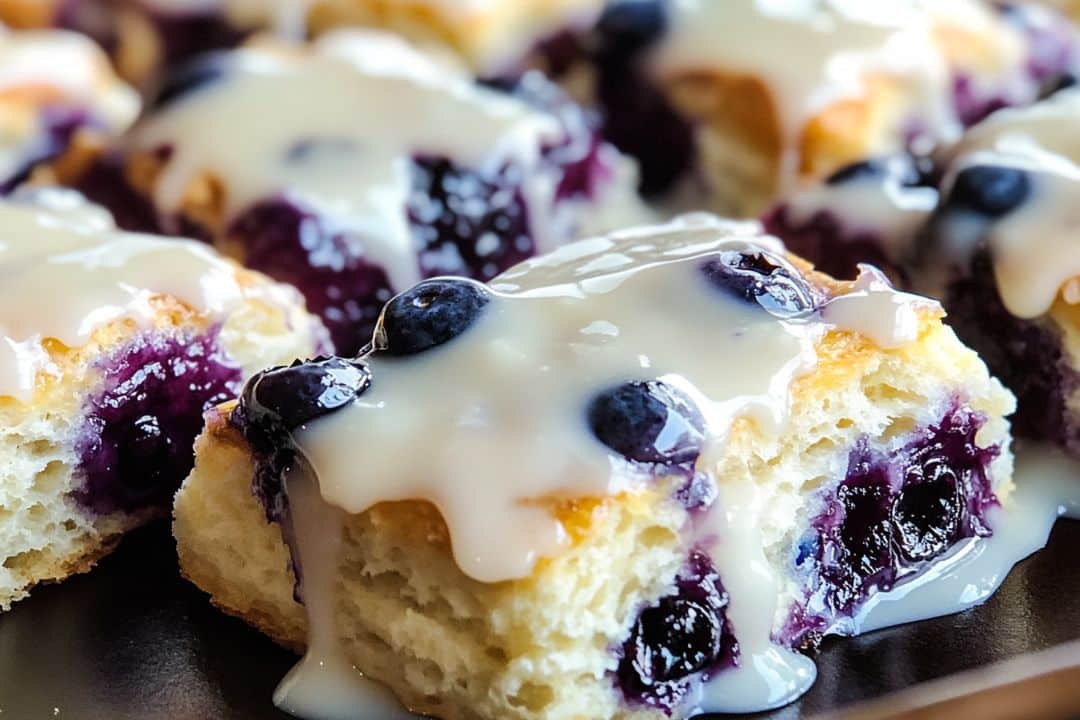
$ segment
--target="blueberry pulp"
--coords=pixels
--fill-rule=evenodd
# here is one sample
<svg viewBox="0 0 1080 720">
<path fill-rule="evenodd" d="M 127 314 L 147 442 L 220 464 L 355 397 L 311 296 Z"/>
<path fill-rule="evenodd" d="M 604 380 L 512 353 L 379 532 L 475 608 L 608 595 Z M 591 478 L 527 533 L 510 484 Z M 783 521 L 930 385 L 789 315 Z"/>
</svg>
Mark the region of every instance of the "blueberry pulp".
<svg viewBox="0 0 1080 720">
<path fill-rule="evenodd" d="M 295 362 L 288 366 L 271 368 L 255 375 L 244 385 L 238 405 L 230 419 L 248 442 L 256 461 L 256 469 L 253 481 L 253 493 L 263 506 L 268 521 L 281 522 L 287 510 L 287 502 L 283 485 L 284 475 L 296 458 L 289 434 L 299 427 L 347 406 L 371 386 L 371 372 L 363 362 L 336 357 L 321 357 L 312 360 Z"/>
<path fill-rule="evenodd" d="M 343 355 L 354 354 L 369 341 L 380 308 L 392 295 L 389 281 L 383 269 L 369 262 L 362 253 L 362 242 L 330 227 L 322 217 L 304 210 L 285 200 L 271 200 L 257 204 L 238 217 L 228 230 L 228 235 L 242 243 L 244 261 L 247 266 L 295 286 L 305 297 L 308 309 L 321 317 L 329 330 L 336 350 Z"/>
<path fill-rule="evenodd" d="M 103 514 L 118 511 L 130 512 L 167 503 L 193 464 L 193 443 L 202 426 L 203 411 L 235 395 L 240 388 L 241 372 L 223 353 L 215 331 L 205 334 L 145 335 L 96 364 L 102 376 L 102 389 L 88 401 L 77 449 L 81 487 L 73 493 L 76 500 L 89 511 Z"/>
<path fill-rule="evenodd" d="M 780 256 L 757 249 L 743 251 L 735 250 L 720 250 L 702 265 L 702 271 L 709 282 L 720 289 L 746 301 L 756 303 L 773 315 L 788 318 L 812 312 L 818 306 L 815 292 L 796 269 Z"/>
<path fill-rule="evenodd" d="M 998 502 L 991 489 L 989 466 L 999 453 L 998 447 L 980 448 L 974 439 L 986 418 L 957 403 L 940 422 L 915 433 L 916 439 L 897 449 L 886 452 L 874 449 L 865 441 L 849 454 L 846 476 L 825 500 L 823 510 L 812 523 L 812 534 L 800 544 L 794 561 L 807 590 L 805 601 L 792 611 L 780 639 L 791 645 L 815 645 L 825 633 L 851 633 L 848 622 L 872 593 L 890 589 L 962 539 L 991 535 L 985 514 Z"/>
<path fill-rule="evenodd" d="M 1024 203 L 1031 194 L 1031 180 L 1024 170 L 1010 167 L 990 165 L 975 165 L 964 169 L 958 173 L 951 189 L 942 204 L 942 210 L 968 210 L 990 218 L 999 218 L 1011 212 Z"/>
<path fill-rule="evenodd" d="M 991 260 L 986 250 L 979 250 L 975 255 L 969 268 L 950 283 L 943 298 L 949 322 L 963 342 L 977 352 L 991 370 L 1018 398 L 1018 409 L 1011 419 L 1013 431 L 1019 436 L 1054 443 L 1080 456 L 1080 417 L 1068 407 L 1068 397 L 1080 383 L 1080 374 L 1072 366 L 1064 350 L 1062 337 L 1046 323 L 1018 318 L 1005 307 L 999 294 Z"/>
<path fill-rule="evenodd" d="M 586 413 L 588 423 L 595 436 L 604 444 L 627 459 L 636 462 L 671 467 L 683 467 L 691 471 L 703 446 L 705 423 L 703 417 L 693 401 L 680 390 L 661 381 L 655 380 L 644 382 L 629 382 L 601 392 L 591 400 Z"/>
<path fill-rule="evenodd" d="M 615 675 L 617 685 L 628 703 L 656 708 L 670 714 L 681 704 L 690 689 L 693 676 L 698 673 L 711 674 L 736 665 L 740 648 L 727 617 L 728 595 L 716 570 L 707 556 L 696 551 L 690 554 L 688 563 L 677 579 L 675 592 L 641 612 L 619 652 L 619 662 Z"/>
</svg>

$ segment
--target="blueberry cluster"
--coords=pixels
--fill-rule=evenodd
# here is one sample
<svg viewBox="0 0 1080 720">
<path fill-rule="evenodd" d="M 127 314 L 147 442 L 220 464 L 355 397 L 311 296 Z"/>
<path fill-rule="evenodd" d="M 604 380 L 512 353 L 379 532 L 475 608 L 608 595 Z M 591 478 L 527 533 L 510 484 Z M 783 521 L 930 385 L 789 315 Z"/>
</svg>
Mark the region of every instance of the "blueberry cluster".
<svg viewBox="0 0 1080 720">
<path fill-rule="evenodd" d="M 985 515 L 998 502 L 991 489 L 989 467 L 998 454 L 997 448 L 980 448 L 974 439 L 986 419 L 958 403 L 940 422 L 918 433 L 918 439 L 891 452 L 874 451 L 865 442 L 849 455 L 847 473 L 812 524 L 813 533 L 801 542 L 794 562 L 808 589 L 806 601 L 791 615 L 782 635 L 791 645 L 814 645 L 824 632 L 850 632 L 845 624 L 873 592 L 889 589 L 964 538 L 991 535 Z"/>
</svg>

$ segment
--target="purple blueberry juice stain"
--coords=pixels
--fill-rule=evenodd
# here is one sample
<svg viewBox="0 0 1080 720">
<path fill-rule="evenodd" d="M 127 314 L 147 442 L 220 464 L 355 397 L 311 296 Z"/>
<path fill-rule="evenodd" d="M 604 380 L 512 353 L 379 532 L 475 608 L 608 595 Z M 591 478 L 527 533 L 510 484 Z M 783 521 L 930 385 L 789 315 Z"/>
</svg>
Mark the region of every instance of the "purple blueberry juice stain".
<svg viewBox="0 0 1080 720">
<path fill-rule="evenodd" d="M 989 508 L 998 505 L 990 485 L 989 466 L 1001 451 L 998 447 L 980 448 L 974 439 L 986 419 L 958 402 L 937 424 L 915 432 L 913 441 L 888 452 L 874 448 L 865 440 L 850 453 L 845 478 L 825 497 L 823 509 L 812 522 L 810 535 L 798 544 L 794 559 L 795 571 L 806 589 L 805 599 L 793 608 L 778 640 L 792 646 L 815 646 L 824 634 L 851 634 L 850 621 L 872 594 L 890 589 L 918 572 L 962 539 L 993 534 L 985 519 Z"/>
<path fill-rule="evenodd" d="M 241 371 L 225 354 L 218 341 L 218 330 L 198 334 L 184 333 L 170 335 L 152 333 L 141 336 L 96 364 L 102 376 L 102 387 L 88 402 L 77 448 L 81 486 L 73 493 L 76 500 L 90 512 L 104 514 L 118 511 L 131 512 L 166 504 L 194 464 L 193 445 L 207 409 L 236 395 L 241 385 Z"/>
<path fill-rule="evenodd" d="M 706 554 L 694 550 L 676 580 L 675 592 L 640 612 L 624 644 L 616 650 L 619 660 L 614 681 L 628 704 L 658 709 L 669 715 L 684 702 L 696 679 L 707 680 L 711 675 L 738 665 L 739 646 L 727 613 L 729 598 L 718 573 Z"/>
</svg>

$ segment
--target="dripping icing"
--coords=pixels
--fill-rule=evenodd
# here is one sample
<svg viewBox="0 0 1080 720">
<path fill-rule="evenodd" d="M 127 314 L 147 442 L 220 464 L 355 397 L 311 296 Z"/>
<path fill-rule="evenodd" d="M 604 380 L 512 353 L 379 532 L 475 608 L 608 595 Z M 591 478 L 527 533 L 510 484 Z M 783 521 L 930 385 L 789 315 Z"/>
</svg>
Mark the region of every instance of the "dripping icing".
<svg viewBox="0 0 1080 720">
<path fill-rule="evenodd" d="M 106 211 L 86 203 L 74 192 L 51 189 L 31 192 L 21 201 L 0 202 L 0 394 L 29 400 L 38 371 L 47 370 L 50 362 L 41 341 L 53 338 L 72 348 L 86 342 L 97 328 L 123 317 L 144 325 L 153 322 L 152 297 L 160 295 L 171 296 L 199 312 L 220 318 L 253 294 L 277 304 L 284 298 L 274 297 L 282 288 L 241 287 L 236 278 L 237 266 L 221 258 L 203 243 L 117 231 Z"/>
<path fill-rule="evenodd" d="M 177 214 L 192 183 L 207 172 L 225 184 L 225 213 L 230 219 L 258 201 L 281 195 L 324 216 L 353 243 L 363 237 L 363 254 L 386 270 L 392 286 L 403 290 L 421 279 L 405 209 L 410 191 L 409 160 L 416 155 L 445 156 L 462 165 L 495 171 L 509 163 L 525 168 L 523 190 L 530 207 L 553 208 L 558 178 L 539 163 L 541 149 L 562 139 L 557 120 L 507 96 L 477 86 L 461 68 L 422 53 L 391 35 L 355 30 L 325 34 L 308 49 L 291 49 L 270 43 L 242 48 L 229 55 L 223 78 L 149 115 L 131 134 L 132 149 L 149 152 L 166 147 L 171 151 L 154 189 L 154 200 L 161 213 Z M 548 249 L 561 232 L 537 222 L 533 233 L 541 250 Z M 296 153 L 298 147 L 310 147 L 310 152 Z"/>
</svg>

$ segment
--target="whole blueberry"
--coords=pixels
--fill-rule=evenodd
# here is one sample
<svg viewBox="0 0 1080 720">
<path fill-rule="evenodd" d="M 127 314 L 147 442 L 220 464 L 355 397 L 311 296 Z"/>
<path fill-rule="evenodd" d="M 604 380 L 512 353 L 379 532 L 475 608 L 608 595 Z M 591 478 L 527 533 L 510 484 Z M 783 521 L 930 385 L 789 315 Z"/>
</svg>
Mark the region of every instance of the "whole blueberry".
<svg viewBox="0 0 1080 720">
<path fill-rule="evenodd" d="M 988 165 L 976 165 L 964 169 L 957 176 L 945 204 L 948 208 L 970 210 L 992 218 L 1001 217 L 1009 213 L 1025 202 L 1031 192 L 1031 183 L 1028 174 L 1021 169 L 1009 167 Z"/>
<path fill-rule="evenodd" d="M 225 75 L 228 56 L 222 52 L 215 52 L 195 59 L 184 64 L 168 75 L 158 89 L 150 105 L 150 109 L 159 110 L 181 99 L 220 81 Z"/>
<path fill-rule="evenodd" d="M 721 250 L 703 264 L 702 271 L 712 284 L 749 302 L 755 302 L 770 313 L 783 318 L 788 318 L 809 313 L 816 308 L 815 293 L 797 270 L 781 257 L 760 249 Z"/>
<path fill-rule="evenodd" d="M 383 309 L 375 331 L 374 349 L 393 355 L 409 355 L 419 353 L 452 340 L 466 330 L 475 322 L 491 299 L 490 292 L 481 284 L 475 281 L 457 278 L 436 278 L 422 282 L 391 299 Z"/>
<path fill-rule="evenodd" d="M 630 55 L 644 49 L 664 33 L 667 26 L 667 10 L 665 0 L 617 0 L 607 5 L 596 25 L 595 29 L 601 53 L 609 54 Z"/>
<path fill-rule="evenodd" d="M 241 400 L 250 419 L 269 416 L 275 424 L 286 430 L 291 430 L 349 404 L 371 385 L 370 370 L 362 362 L 335 357 L 323 358 L 307 361 L 296 361 L 289 366 L 272 368 L 255 375 L 244 387 Z"/>
<path fill-rule="evenodd" d="M 587 410 L 587 420 L 593 433 L 602 443 L 631 461 L 672 466 L 694 464 L 704 442 L 704 419 L 693 401 L 679 390 L 661 381 L 628 382 L 602 392 L 592 399 Z"/>
</svg>

